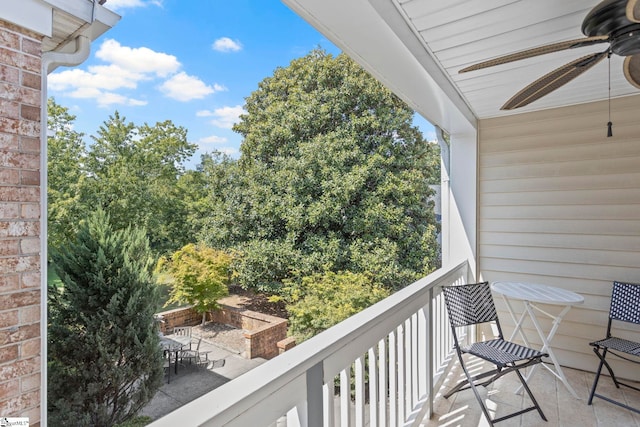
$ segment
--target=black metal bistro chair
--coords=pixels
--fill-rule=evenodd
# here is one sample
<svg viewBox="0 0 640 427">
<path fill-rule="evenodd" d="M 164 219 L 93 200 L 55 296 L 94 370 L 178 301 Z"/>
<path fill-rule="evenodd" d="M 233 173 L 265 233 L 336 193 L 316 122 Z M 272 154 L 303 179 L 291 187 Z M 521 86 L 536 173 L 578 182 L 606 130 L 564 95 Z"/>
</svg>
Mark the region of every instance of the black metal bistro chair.
<svg viewBox="0 0 640 427">
<path fill-rule="evenodd" d="M 501 328 L 488 281 L 483 283 L 443 287 L 443 291 L 454 338 L 454 343 L 460 364 L 467 378 L 443 396 L 447 398 L 459 391 L 471 388 L 479 403 L 486 418 L 491 426 L 498 422 L 511 418 L 532 410 L 536 409 L 543 420 L 548 421 L 521 374 L 520 370 L 539 363 L 546 354 L 536 350 L 505 340 Z M 516 373 L 533 404 L 532 406 L 498 418 L 492 419 L 477 389 L 478 386 L 487 386 L 504 375 L 511 372 Z M 480 324 L 494 321 L 498 332 L 498 338 L 480 342 L 476 342 L 468 346 L 463 346 L 458 339 L 456 328 L 466 326 Z M 495 365 L 495 369 L 474 376 L 470 375 L 463 358 L 463 354 L 470 354 Z"/>
<path fill-rule="evenodd" d="M 594 396 L 635 412 L 640 413 L 640 409 L 635 408 L 606 396 L 596 393 L 596 389 L 603 366 L 606 367 L 616 387 L 620 389 L 620 385 L 639 391 L 640 389 L 631 385 L 621 382 L 615 375 L 605 356 L 610 354 L 619 358 L 636 363 L 640 363 L 640 343 L 613 336 L 612 331 L 613 321 L 640 324 L 640 284 L 614 282 L 611 299 L 608 324 L 605 339 L 589 343 L 600 361 L 587 404 L 591 405 Z"/>
</svg>

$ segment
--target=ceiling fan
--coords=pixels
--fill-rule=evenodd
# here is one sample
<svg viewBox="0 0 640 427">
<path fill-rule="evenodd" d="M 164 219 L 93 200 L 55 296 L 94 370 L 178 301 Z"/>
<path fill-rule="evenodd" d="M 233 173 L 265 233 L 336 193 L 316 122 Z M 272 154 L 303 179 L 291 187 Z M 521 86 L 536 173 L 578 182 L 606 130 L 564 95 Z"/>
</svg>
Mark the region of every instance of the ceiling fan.
<svg viewBox="0 0 640 427">
<path fill-rule="evenodd" d="M 594 7 L 583 20 L 581 31 L 587 37 L 541 46 L 485 61 L 462 69 L 458 73 L 463 73 L 554 52 L 602 43 L 609 43 L 607 49 L 601 52 L 584 56 L 562 66 L 531 83 L 516 94 L 501 107 L 502 110 L 509 110 L 525 106 L 557 89 L 585 72 L 603 59 L 613 54 L 624 56 L 623 71 L 626 78 L 632 85 L 640 89 L 640 0 L 604 0 Z"/>
</svg>

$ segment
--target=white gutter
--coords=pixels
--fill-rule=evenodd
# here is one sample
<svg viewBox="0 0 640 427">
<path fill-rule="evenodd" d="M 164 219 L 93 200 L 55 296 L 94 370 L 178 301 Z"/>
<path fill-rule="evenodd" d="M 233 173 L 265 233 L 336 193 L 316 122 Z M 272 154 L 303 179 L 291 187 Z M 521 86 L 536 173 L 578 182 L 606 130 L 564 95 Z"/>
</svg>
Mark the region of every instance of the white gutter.
<svg viewBox="0 0 640 427">
<path fill-rule="evenodd" d="M 48 286 L 47 277 L 48 251 L 47 227 L 48 197 L 48 160 L 47 151 L 48 121 L 47 102 L 48 98 L 47 83 L 47 74 L 58 66 L 77 66 L 89 57 L 91 41 L 87 36 L 77 36 L 76 41 L 76 51 L 71 53 L 49 52 L 43 53 L 41 59 L 41 100 L 40 163 L 40 186 L 41 190 L 40 199 L 41 208 L 40 215 L 41 293 L 41 377 L 41 415 L 40 426 L 47 427 L 47 326 L 48 322 L 47 315 Z"/>
</svg>

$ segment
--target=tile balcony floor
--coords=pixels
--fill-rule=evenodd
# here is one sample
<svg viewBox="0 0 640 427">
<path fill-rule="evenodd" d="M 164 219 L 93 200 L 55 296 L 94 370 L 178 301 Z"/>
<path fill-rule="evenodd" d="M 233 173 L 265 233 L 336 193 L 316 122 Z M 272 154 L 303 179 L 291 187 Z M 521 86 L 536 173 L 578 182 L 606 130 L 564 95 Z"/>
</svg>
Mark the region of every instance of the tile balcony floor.
<svg viewBox="0 0 640 427">
<path fill-rule="evenodd" d="M 572 396 L 562 382 L 546 369 L 538 369 L 528 383 L 549 422 L 544 422 L 535 410 L 496 424 L 505 427 L 532 427 L 536 426 L 557 427 L 640 427 L 640 415 L 617 406 L 601 399 L 594 398 L 592 406 L 586 405 L 594 377 L 593 373 L 564 368 L 563 371 L 578 395 L 578 400 Z M 475 427 L 488 425 L 471 390 L 465 390 L 445 399 L 439 394 L 434 403 L 434 416 L 429 420 L 423 420 L 422 427 Z M 480 393 L 493 416 L 501 416 L 530 405 L 529 399 L 514 393 L 519 384 L 516 374 L 507 374 L 487 388 L 479 387 Z M 601 376 L 598 386 L 598 392 L 626 402 L 630 406 L 640 408 L 640 392 L 623 387 L 617 390 L 608 376 Z M 457 363 L 447 377 L 440 392 L 444 393 L 465 376 Z M 472 359 L 470 365 L 476 373 L 489 368 L 480 361 L 474 363 Z"/>
</svg>

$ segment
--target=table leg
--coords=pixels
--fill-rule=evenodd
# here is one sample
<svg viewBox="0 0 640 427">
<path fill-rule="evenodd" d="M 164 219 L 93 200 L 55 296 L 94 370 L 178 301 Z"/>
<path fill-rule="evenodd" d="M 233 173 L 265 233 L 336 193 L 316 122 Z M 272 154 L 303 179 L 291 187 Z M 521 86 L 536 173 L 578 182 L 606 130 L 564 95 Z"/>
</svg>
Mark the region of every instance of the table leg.
<svg viewBox="0 0 640 427">
<path fill-rule="evenodd" d="M 572 306 L 565 306 L 561 312 L 555 316 L 548 313 L 526 300 L 525 305 L 526 311 L 531 319 L 538 334 L 542 341 L 543 345 L 540 351 L 548 353 L 555 368 L 555 371 L 549 367 L 543 364 L 542 365 L 564 383 L 569 392 L 576 398 L 579 397 L 568 381 L 552 349 L 550 344 L 562 320 Z M 535 313 L 534 309 L 553 319 L 553 326 L 546 336 Z M 525 377 L 526 382 L 530 379 L 539 365 L 534 365 Z M 522 387 L 515 392 L 519 393 Z"/>
<path fill-rule="evenodd" d="M 522 339 L 526 346 L 530 346 L 525 334 L 523 333 L 522 326 L 527 313 L 528 312 L 524 311 L 523 312 L 518 320 L 515 313 L 509 301 L 504 294 L 502 296 L 504 301 L 507 307 L 507 309 L 512 319 L 516 325 L 508 341 L 512 341 L 516 334 L 519 333 Z"/>
</svg>

